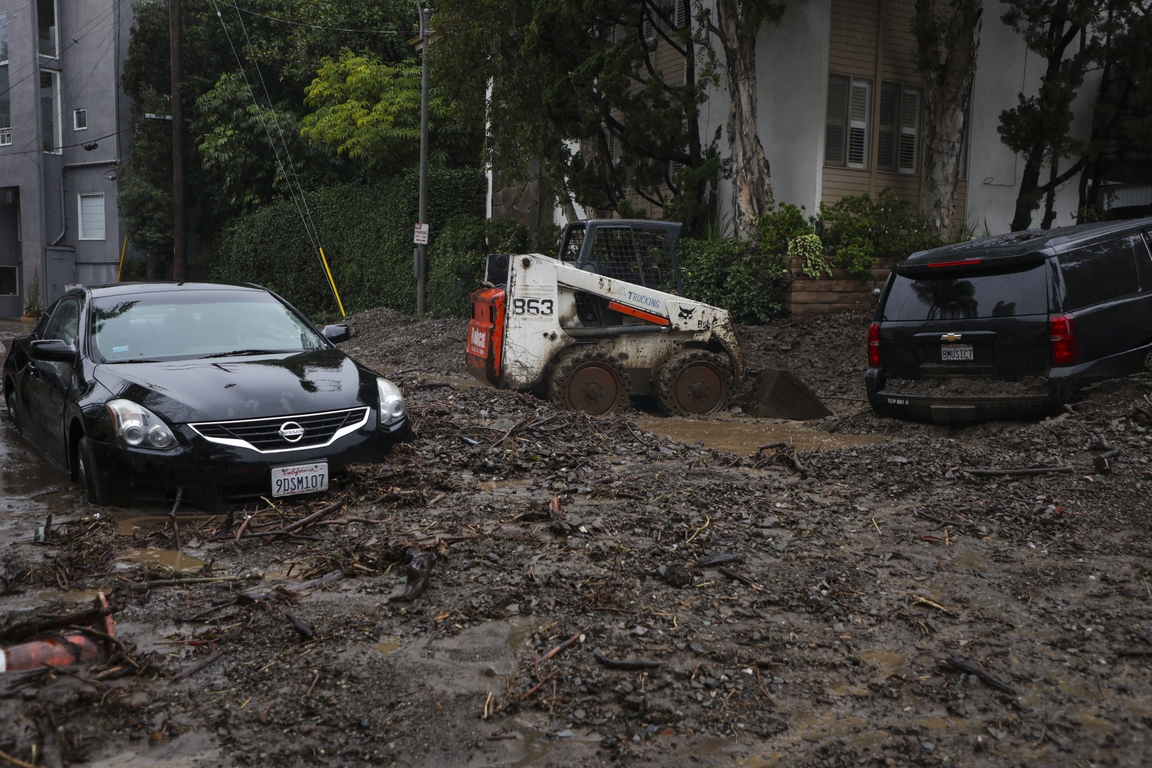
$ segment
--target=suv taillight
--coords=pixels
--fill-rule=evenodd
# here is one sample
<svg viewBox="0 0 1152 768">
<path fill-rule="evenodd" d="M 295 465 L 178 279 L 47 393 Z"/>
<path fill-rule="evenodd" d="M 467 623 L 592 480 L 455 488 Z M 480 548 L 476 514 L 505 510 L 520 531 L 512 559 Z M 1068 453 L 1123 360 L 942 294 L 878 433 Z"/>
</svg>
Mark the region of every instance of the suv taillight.
<svg viewBox="0 0 1152 768">
<path fill-rule="evenodd" d="M 1077 356 L 1077 343 L 1073 317 L 1066 315 L 1050 316 L 1049 323 L 1051 357 L 1053 366 L 1066 366 L 1075 363 Z"/>
<path fill-rule="evenodd" d="M 880 323 L 874 321 L 870 326 L 869 330 L 868 345 L 868 358 L 869 368 L 880 368 Z"/>
</svg>

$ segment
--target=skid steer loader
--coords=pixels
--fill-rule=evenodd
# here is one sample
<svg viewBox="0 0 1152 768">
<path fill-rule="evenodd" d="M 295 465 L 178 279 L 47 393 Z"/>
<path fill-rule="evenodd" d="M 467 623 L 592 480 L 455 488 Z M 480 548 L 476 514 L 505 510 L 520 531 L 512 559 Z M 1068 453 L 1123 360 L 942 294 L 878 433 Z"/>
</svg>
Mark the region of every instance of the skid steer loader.
<svg viewBox="0 0 1152 768">
<path fill-rule="evenodd" d="M 726 408 L 737 387 L 750 392 L 743 409 L 751 415 L 793 419 L 820 418 L 831 413 L 805 385 L 786 371 L 746 372 L 733 322 L 727 311 L 685 298 L 674 256 L 680 224 L 639 220 L 590 220 L 566 225 L 558 258 L 539 254 L 492 254 L 487 257 L 485 286 L 472 294 L 472 312 L 466 347 L 466 363 L 472 375 L 497 387 L 545 394 L 556 405 L 598 414 L 614 412 L 632 396 L 654 395 L 662 411 L 675 415 L 707 415 Z"/>
</svg>

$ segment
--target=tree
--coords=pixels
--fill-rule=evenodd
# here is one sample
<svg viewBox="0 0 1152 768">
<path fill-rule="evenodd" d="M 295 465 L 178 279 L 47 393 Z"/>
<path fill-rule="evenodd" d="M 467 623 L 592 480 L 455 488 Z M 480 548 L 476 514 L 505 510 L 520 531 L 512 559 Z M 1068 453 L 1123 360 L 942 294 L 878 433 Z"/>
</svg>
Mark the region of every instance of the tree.
<svg viewBox="0 0 1152 768">
<path fill-rule="evenodd" d="M 913 29 L 917 42 L 915 64 L 921 75 L 925 106 L 924 145 L 924 175 L 926 187 L 921 200 L 921 210 L 945 241 L 952 239 L 952 221 L 961 163 L 982 21 L 983 0 L 951 0 L 947 11 L 941 11 L 934 0 L 917 0 Z"/>
<path fill-rule="evenodd" d="M 190 202 L 197 211 L 202 239 L 211 239 L 223 221 L 299 187 L 309 188 L 363 178 L 367 169 L 323 145 L 306 142 L 299 133 L 306 113 L 305 88 L 316 77 L 325 57 L 338 56 L 342 48 L 387 62 L 398 62 L 411 55 L 406 42 L 416 24 L 413 4 L 396 0 L 345 3 L 334 0 L 251 0 L 241 6 L 220 0 L 183 0 L 183 113 L 192 119 L 189 134 L 191 147 L 187 163 Z M 131 152 L 118 171 L 125 181 L 119 204 L 134 248 L 149 257 L 149 276 L 162 276 L 172 251 L 171 214 L 162 212 L 164 200 L 171 201 L 171 124 L 146 115 L 168 115 L 170 108 L 168 5 L 162 0 L 135 0 L 135 19 L 120 83 L 132 100 L 128 140 Z"/>
<path fill-rule="evenodd" d="M 770 167 L 758 135 L 757 111 L 756 43 L 759 30 L 763 23 L 779 24 L 786 9 L 786 0 L 715 0 L 715 19 L 701 0 L 694 0 L 703 30 L 718 40 L 724 53 L 726 76 L 730 98 L 729 116 L 727 128 L 733 176 L 732 218 L 736 235 L 756 238 L 756 220 L 770 211 L 773 205 Z"/>
<path fill-rule="evenodd" d="M 1053 205 L 1055 190 L 1079 171 L 1085 162 L 1083 157 L 1062 173 L 1058 170 L 1061 159 L 1080 152 L 1081 146 L 1069 133 L 1073 117 L 1071 106 L 1098 51 L 1099 43 L 1094 31 L 1102 6 L 1094 0 L 1011 0 L 1003 21 L 1024 37 L 1027 46 L 1046 63 L 1037 94 L 1032 96 L 1019 95 L 1017 107 L 1001 112 L 998 131 L 1004 144 L 1024 157 L 1025 163 L 1011 226 L 1013 232 L 1031 227 L 1033 213 L 1047 195 L 1048 201 L 1041 227 L 1049 228 L 1055 216 Z M 1044 164 L 1050 169 L 1047 181 L 1041 184 L 1040 177 Z"/>
<path fill-rule="evenodd" d="M 697 230 L 710 213 L 709 189 L 720 168 L 716 150 L 699 135 L 698 113 L 704 94 L 695 72 L 695 45 L 684 13 L 677 14 L 675 5 L 643 0 L 442 0 L 432 20 L 435 36 L 429 52 L 433 77 L 459 110 L 486 125 L 485 158 L 500 174 L 513 179 L 527 179 L 532 162 L 539 162 L 567 216 L 575 217 L 574 202 L 594 211 L 636 215 L 635 198 L 649 203 L 667 219 L 677 219 Z M 666 72 L 657 67 L 657 48 L 672 47 L 685 67 Z M 686 11 L 688 0 L 674 0 Z"/>
<path fill-rule="evenodd" d="M 1079 185 L 1078 222 L 1104 217 L 1107 194 L 1103 183 L 1108 180 L 1148 183 L 1152 153 L 1152 51 L 1147 44 L 1152 38 L 1152 17 L 1137 3 L 1110 10 L 1102 53 L 1100 89 L 1093 115 L 1092 135 L 1085 154 L 1086 161 Z"/>
</svg>

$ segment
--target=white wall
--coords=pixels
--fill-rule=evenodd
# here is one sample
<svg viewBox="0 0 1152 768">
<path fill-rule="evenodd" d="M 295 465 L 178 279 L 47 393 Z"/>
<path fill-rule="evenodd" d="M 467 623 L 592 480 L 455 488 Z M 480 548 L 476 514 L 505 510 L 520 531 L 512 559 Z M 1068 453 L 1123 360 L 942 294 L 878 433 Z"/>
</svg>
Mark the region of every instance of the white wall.
<svg viewBox="0 0 1152 768">
<path fill-rule="evenodd" d="M 1007 7 L 997 0 L 986 2 L 973 92 L 968 185 L 967 220 L 980 236 L 986 228 L 991 235 L 1009 231 L 1024 166 L 1024 158 L 1016 155 L 1001 142 L 997 129 L 1001 112 L 1016 106 L 1020 92 L 1030 96 L 1037 93 L 1046 62 L 1027 49 L 1023 38 L 1000 20 Z M 1090 135 L 1092 112 L 1099 81 L 1098 76 L 1093 75 L 1086 79 L 1073 106 L 1075 117 L 1072 130 L 1074 136 L 1086 139 Z M 1057 215 L 1053 226 L 1073 225 L 1078 200 L 1078 173 L 1058 190 L 1055 203 Z M 1033 214 L 1033 226 L 1038 228 L 1044 214 L 1042 207 Z M 1060 164 L 1061 171 L 1069 167 L 1077 158 L 1064 158 Z M 1046 166 L 1041 172 L 1041 183 L 1047 182 L 1049 170 Z"/>
</svg>

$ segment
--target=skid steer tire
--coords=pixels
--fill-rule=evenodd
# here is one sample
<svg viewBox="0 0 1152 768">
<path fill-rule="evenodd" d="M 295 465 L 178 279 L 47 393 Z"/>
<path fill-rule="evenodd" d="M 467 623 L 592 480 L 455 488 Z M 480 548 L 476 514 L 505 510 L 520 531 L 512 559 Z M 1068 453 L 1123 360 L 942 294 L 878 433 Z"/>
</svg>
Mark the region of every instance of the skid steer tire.
<svg viewBox="0 0 1152 768">
<path fill-rule="evenodd" d="M 726 407 L 733 384 L 733 377 L 729 361 L 725 356 L 699 349 L 692 349 L 681 352 L 670 358 L 661 368 L 657 376 L 656 391 L 659 406 L 666 414 L 679 416 L 706 415 L 721 411 Z"/>
<path fill-rule="evenodd" d="M 627 404 L 631 378 L 617 360 L 601 348 L 593 347 L 568 355 L 556 366 L 549 379 L 548 394 L 550 401 L 560 407 L 601 415 L 621 410 Z"/>
</svg>

